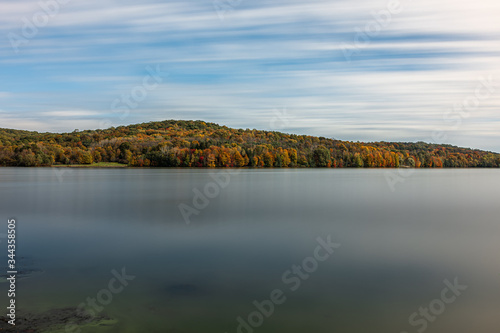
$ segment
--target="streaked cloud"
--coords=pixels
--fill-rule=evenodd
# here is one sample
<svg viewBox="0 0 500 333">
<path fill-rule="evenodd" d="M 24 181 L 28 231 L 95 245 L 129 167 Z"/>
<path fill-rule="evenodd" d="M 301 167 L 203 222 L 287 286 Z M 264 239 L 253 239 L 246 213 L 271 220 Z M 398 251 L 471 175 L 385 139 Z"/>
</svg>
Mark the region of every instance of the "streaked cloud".
<svg viewBox="0 0 500 333">
<path fill-rule="evenodd" d="M 75 117 L 90 116 L 94 116 L 99 114 L 99 113 L 95 111 L 75 110 L 68 110 L 66 111 L 52 111 L 44 112 L 40 113 L 44 116 L 57 117 Z"/>
</svg>

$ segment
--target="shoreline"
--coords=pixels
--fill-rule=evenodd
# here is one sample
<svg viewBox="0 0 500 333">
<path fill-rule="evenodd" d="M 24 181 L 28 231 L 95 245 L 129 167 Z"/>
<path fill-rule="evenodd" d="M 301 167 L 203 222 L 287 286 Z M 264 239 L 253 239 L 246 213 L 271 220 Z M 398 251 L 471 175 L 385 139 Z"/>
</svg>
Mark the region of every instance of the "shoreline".
<svg viewBox="0 0 500 333">
<path fill-rule="evenodd" d="M 19 168 L 23 169 L 38 168 L 59 168 L 104 169 L 209 169 L 213 170 L 222 169 L 250 169 L 269 170 L 292 169 L 296 170 L 317 169 L 322 169 L 326 170 L 331 169 L 344 170 L 352 170 L 356 169 L 363 170 L 399 170 L 403 169 L 426 170 L 446 170 L 469 169 L 500 169 L 500 167 L 439 167 L 411 167 L 407 166 L 393 167 L 251 167 L 247 166 L 241 167 L 155 167 L 147 166 L 149 167 L 132 166 L 124 164 L 120 165 L 59 165 L 37 166 L 32 166 L 28 167 L 24 166 L 0 166 L 0 168 Z"/>
<path fill-rule="evenodd" d="M 104 166 L 86 165 L 54 165 L 50 166 L 46 166 L 46 167 L 51 168 L 93 168 L 97 169 L 102 168 L 111 168 L 109 169 L 116 168 L 116 169 L 123 168 L 129 168 L 129 166 L 128 165 L 118 166 Z"/>
</svg>

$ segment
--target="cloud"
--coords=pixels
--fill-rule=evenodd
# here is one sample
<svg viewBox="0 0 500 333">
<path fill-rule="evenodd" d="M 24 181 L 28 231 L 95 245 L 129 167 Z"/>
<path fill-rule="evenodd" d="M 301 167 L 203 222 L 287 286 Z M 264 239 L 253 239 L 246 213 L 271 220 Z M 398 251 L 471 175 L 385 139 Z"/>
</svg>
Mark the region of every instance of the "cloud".
<svg viewBox="0 0 500 333">
<path fill-rule="evenodd" d="M 57 117 L 85 117 L 98 115 L 99 113 L 95 111 L 77 110 L 70 110 L 66 111 L 53 111 L 41 112 L 42 116 Z"/>
</svg>

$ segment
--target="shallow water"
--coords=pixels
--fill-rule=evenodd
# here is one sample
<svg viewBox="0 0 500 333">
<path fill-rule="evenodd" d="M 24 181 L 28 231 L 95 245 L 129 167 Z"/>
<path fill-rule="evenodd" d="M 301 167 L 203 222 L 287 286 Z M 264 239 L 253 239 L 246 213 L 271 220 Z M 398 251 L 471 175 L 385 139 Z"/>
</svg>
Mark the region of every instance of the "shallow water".
<svg viewBox="0 0 500 333">
<path fill-rule="evenodd" d="M 348 169 L 210 170 L 186 169 L 39 169 L 0 168 L 0 210 L 5 224 L 0 231 L 5 233 L 8 217 L 17 219 L 17 253 L 38 273 L 18 281 L 17 304 L 21 309 L 38 312 L 53 308 L 75 307 L 90 298 L 103 297 L 115 270 L 136 277 L 102 306 L 102 312 L 118 320 L 116 325 L 81 332 L 364 332 L 498 332 L 500 325 L 499 253 L 500 249 L 500 170 L 409 170 Z M 441 302 L 443 292 L 455 279 L 468 288 L 456 294 L 444 292 L 449 302 Z M 341 245 L 330 254 L 323 248 L 318 252 L 318 238 Z M 410 324 L 408 317 L 431 304 L 430 320 L 417 313 Z M 278 304 L 269 309 L 270 294 L 277 289 L 281 291 Z M 208 191 L 209 198 L 192 203 L 198 191 Z M 5 238 L 1 238 L 0 260 L 6 262 Z M 194 212 L 187 223 L 179 207 Z M 264 305 L 264 311 L 257 312 L 254 301 Z M 303 265 L 299 273 L 292 272 L 293 265 Z M 313 259 L 316 250 L 325 261 Z M 2 295 L 6 294 L 6 284 L 0 285 Z M 2 306 L 6 305 L 7 297 L 1 297 Z"/>
</svg>

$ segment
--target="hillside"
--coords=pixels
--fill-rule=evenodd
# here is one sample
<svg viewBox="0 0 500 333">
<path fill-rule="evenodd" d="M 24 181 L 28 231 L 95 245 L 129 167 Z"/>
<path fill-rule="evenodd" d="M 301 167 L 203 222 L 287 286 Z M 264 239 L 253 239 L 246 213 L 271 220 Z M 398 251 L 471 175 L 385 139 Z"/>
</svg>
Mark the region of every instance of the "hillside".
<svg viewBox="0 0 500 333">
<path fill-rule="evenodd" d="M 340 141 L 326 138 L 247 129 L 233 129 L 215 124 L 201 121 L 189 121 L 168 120 L 159 122 L 153 122 L 100 130 L 77 131 L 70 133 L 43 133 L 6 129 L 0 129 L 0 166 L 39 166 L 89 164 L 101 162 L 117 162 L 136 167 L 333 167 L 427 167 L 431 168 L 452 167 L 500 167 L 500 154 L 452 146 L 423 143 L 399 143 L 381 142 L 367 143 Z"/>
</svg>

